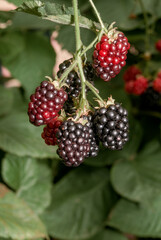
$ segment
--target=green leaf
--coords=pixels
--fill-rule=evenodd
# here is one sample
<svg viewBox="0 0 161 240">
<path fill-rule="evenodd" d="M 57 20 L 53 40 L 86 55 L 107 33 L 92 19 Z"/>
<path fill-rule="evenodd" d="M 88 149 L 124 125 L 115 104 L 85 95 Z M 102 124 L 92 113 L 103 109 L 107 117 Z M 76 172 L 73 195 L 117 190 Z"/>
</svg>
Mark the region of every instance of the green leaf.
<svg viewBox="0 0 161 240">
<path fill-rule="evenodd" d="M 11 90 L 3 87 L 4 86 L 0 86 L 0 116 L 4 115 L 10 112 L 12 106 L 13 98 L 13 94 Z"/>
<path fill-rule="evenodd" d="M 27 113 L 15 113 L 0 119 L 0 148 L 5 151 L 15 154 L 19 156 L 27 156 L 43 158 L 49 157 L 52 158 L 56 157 L 57 159 L 56 148 L 52 146 L 47 146 L 44 142 L 44 141 L 41 137 L 42 127 L 37 128 L 30 123 L 29 122 L 28 118 Z"/>
<path fill-rule="evenodd" d="M 18 157 L 14 155 L 8 154 L 7 154 L 3 160 L 2 169 L 2 173 L 4 181 L 13 189 L 17 191 L 17 196 L 25 200 L 26 203 L 38 214 L 42 213 L 47 206 L 48 206 L 50 202 L 51 182 L 51 175 L 50 171 L 45 164 L 41 164 L 36 160 L 32 158 L 28 157 Z"/>
<path fill-rule="evenodd" d="M 0 53 L 3 64 L 11 71 L 12 76 L 18 79 L 22 84 L 26 91 L 28 98 L 31 94 L 44 78 L 46 75 L 51 76 L 55 58 L 55 54 L 50 44 L 49 40 L 41 34 L 34 32 L 26 32 L 22 35 L 21 33 L 10 32 L 0 37 Z"/>
<path fill-rule="evenodd" d="M 120 200 L 116 206 L 112 211 L 110 215 L 110 219 L 108 220 L 107 225 L 118 229 L 124 232 L 130 233 L 140 237 L 146 237 L 161 238 L 161 194 L 157 199 L 153 200 L 149 205 L 147 204 L 139 204 L 133 203 L 127 200 Z"/>
<path fill-rule="evenodd" d="M 161 163 L 160 158 L 161 160 L 161 154 L 160 147 L 157 143 L 153 142 L 149 145 L 149 143 L 141 154 L 136 157 L 135 161 L 122 161 L 115 164 L 112 169 L 111 174 L 111 181 L 114 188 L 120 195 L 134 201 L 141 202 L 150 202 L 158 196 L 161 192 Z M 159 150 L 154 152 L 151 147 L 151 145 L 157 146 L 159 147 Z"/>
<path fill-rule="evenodd" d="M 79 167 L 79 169 L 73 170 L 59 182 L 55 186 L 53 190 L 53 196 L 51 205 L 46 212 L 42 217 L 48 229 L 50 235 L 58 238 L 67 239 L 81 239 L 88 238 L 98 232 L 104 224 L 104 222 L 112 205 L 115 201 L 115 196 L 110 187 L 109 182 L 109 173 L 107 169 L 96 169 L 84 167 Z"/>
<path fill-rule="evenodd" d="M 20 6 L 17 9 L 17 11 L 24 12 L 38 16 L 44 19 L 48 20 L 61 24 L 74 25 L 73 10 L 71 7 L 66 7 L 63 5 L 57 4 L 50 1 L 43 1 L 37 0 L 35 1 L 29 1 L 25 2 Z M 81 27 L 93 30 L 97 29 L 96 28 L 96 27 L 100 29 L 100 24 L 94 22 L 85 17 L 81 16 L 79 16 L 79 23 L 80 27 Z"/>
<path fill-rule="evenodd" d="M 33 239 L 46 237 L 47 235 L 45 227 L 40 220 L 34 213 L 27 205 L 24 201 L 18 198 L 10 191 L 6 190 L 2 184 L 0 186 L 0 236 L 6 238 L 21 239 L 25 239 L 29 238 Z"/>
<path fill-rule="evenodd" d="M 134 29 L 139 28 L 142 26 L 143 26 L 143 21 L 138 18 L 136 19 L 132 19 L 131 20 L 130 15 L 135 9 L 136 1 L 130 0 L 115 0 L 111 1 L 99 0 L 100 1 L 95 1 L 96 6 L 98 10 L 101 14 L 102 19 L 106 22 L 110 23 L 112 22 L 116 22 L 116 25 L 120 28 L 126 30 L 130 30 Z"/>
<path fill-rule="evenodd" d="M 127 238 L 120 233 L 116 231 L 108 229 L 109 230 L 104 230 L 93 237 L 87 240 L 109 240 L 107 239 L 112 240 L 127 240 Z"/>
</svg>

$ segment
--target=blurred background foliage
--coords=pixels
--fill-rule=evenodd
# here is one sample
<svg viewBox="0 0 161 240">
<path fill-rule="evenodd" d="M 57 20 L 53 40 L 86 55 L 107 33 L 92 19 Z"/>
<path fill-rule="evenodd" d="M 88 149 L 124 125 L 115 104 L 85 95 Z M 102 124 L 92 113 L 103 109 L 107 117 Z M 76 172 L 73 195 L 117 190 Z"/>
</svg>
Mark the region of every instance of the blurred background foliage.
<svg viewBox="0 0 161 240">
<path fill-rule="evenodd" d="M 27 113 L 29 96 L 46 75 L 52 76 L 56 55 L 50 43 L 50 38 L 53 31 L 58 31 L 57 41 L 70 52 L 74 54 L 75 48 L 74 30 L 72 26 L 62 25 L 46 20 L 34 15 L 21 12 L 11 11 L 0 11 L 0 57 L 1 65 L 5 66 L 12 74 L 5 78 L 0 70 L 0 201 L 0 239 L 44 239 L 49 235 L 51 239 L 70 240 L 103 240 L 107 239 L 114 240 L 161 238 L 161 127 L 161 108 L 157 111 L 144 111 L 138 107 L 139 97 L 134 100 L 124 91 L 123 73 L 128 66 L 139 63 L 143 67 L 146 63 L 144 58 L 145 46 L 145 28 L 143 12 L 137 0 L 95 0 L 96 5 L 104 21 L 109 24 L 115 21 L 117 27 L 124 32 L 132 46 L 128 56 L 127 65 L 116 78 L 108 84 L 97 78 L 95 84 L 103 98 L 107 98 L 110 94 L 129 111 L 130 125 L 130 140 L 123 150 L 115 152 L 102 148 L 97 157 L 86 160 L 84 164 L 77 169 L 69 169 L 60 162 L 56 153 L 56 147 L 46 146 L 41 137 L 42 127 L 36 128 L 29 123 Z M 152 57 L 148 64 L 151 74 L 154 75 L 161 67 L 161 55 L 155 50 L 155 42 L 161 38 L 161 0 L 142 0 L 148 16 L 148 20 L 150 40 L 150 50 Z M 80 0 L 79 4 L 81 15 L 93 20 L 97 21 L 87 0 Z M 81 28 L 81 34 L 84 45 L 88 45 L 95 38 L 95 33 L 87 29 Z M 71 7 L 71 0 L 43 0 L 46 5 L 52 2 Z M 14 78 L 19 80 L 21 86 L 7 88 L 7 82 Z M 8 0 L 19 7 L 23 2 L 23 0 Z M 92 60 L 92 48 L 88 53 L 88 59 Z"/>
</svg>

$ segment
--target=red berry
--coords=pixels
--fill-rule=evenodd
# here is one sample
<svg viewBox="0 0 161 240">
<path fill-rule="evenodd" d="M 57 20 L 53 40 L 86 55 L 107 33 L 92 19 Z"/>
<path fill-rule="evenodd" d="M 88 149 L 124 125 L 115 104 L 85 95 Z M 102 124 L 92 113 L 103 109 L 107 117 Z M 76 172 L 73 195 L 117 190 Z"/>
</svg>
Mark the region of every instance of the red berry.
<svg viewBox="0 0 161 240">
<path fill-rule="evenodd" d="M 157 77 L 153 82 L 153 89 L 158 92 L 161 93 L 161 78 Z"/>
<path fill-rule="evenodd" d="M 160 39 L 156 42 L 155 46 L 157 50 L 161 53 L 161 39 Z"/>
<path fill-rule="evenodd" d="M 123 78 L 127 83 L 127 81 L 136 80 L 137 75 L 141 74 L 141 72 L 139 68 L 137 66 L 133 65 L 134 66 L 130 66 L 125 72 L 123 76 Z M 122 60 L 124 61 L 123 58 Z"/>
<path fill-rule="evenodd" d="M 160 79 L 161 77 L 161 71 L 159 71 L 157 75 Z"/>
<path fill-rule="evenodd" d="M 141 75 L 141 76 L 137 78 L 134 82 L 133 90 L 133 94 L 138 95 L 140 95 L 144 93 L 148 87 L 148 81 L 146 77 L 145 79 L 145 77 Z"/>
<path fill-rule="evenodd" d="M 134 81 L 129 81 L 125 83 L 125 91 L 130 94 L 134 93 L 133 92 L 134 85 Z"/>
<path fill-rule="evenodd" d="M 68 97 L 66 92 L 63 89 L 57 90 L 54 85 L 48 81 L 43 81 L 40 86 L 36 88 L 35 93 L 30 96 L 31 102 L 29 103 L 28 112 L 30 122 L 36 126 L 38 126 L 43 125 L 48 123 L 58 115 L 58 113 L 62 108 L 64 104 Z"/>
<path fill-rule="evenodd" d="M 56 134 L 60 125 L 62 124 L 62 121 L 58 119 L 56 121 L 55 119 L 53 120 L 48 124 L 46 125 L 48 126 L 44 127 L 43 132 L 41 135 L 47 145 L 57 145 L 57 139 Z"/>
<path fill-rule="evenodd" d="M 120 32 L 115 39 L 109 39 L 107 35 L 103 35 L 100 42 L 96 44 L 96 46 L 95 50 L 93 54 L 93 66 L 96 70 L 96 74 L 105 81 L 109 81 L 110 79 L 115 77 L 126 64 L 125 60 L 127 59 L 126 55 L 130 45 L 128 44 L 128 40 L 124 35 L 124 34 Z M 117 66 L 115 71 L 115 66 Z M 101 66 L 101 70 L 100 72 L 100 68 Z"/>
</svg>

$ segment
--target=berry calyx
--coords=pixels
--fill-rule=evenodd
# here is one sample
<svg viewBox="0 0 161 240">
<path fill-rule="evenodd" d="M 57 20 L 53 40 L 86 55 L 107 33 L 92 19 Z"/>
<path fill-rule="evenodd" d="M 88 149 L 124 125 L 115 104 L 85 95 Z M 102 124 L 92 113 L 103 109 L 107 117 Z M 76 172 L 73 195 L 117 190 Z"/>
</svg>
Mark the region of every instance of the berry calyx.
<svg viewBox="0 0 161 240">
<path fill-rule="evenodd" d="M 107 107 L 102 107 L 96 110 L 93 117 L 93 120 L 95 131 L 100 141 L 102 142 L 103 146 L 112 150 L 121 150 L 126 142 L 128 141 L 128 132 L 129 128 L 128 123 L 128 114 L 127 110 L 123 108 L 120 104 L 116 103 Z"/>
<path fill-rule="evenodd" d="M 133 88 L 133 94 L 136 95 L 140 95 L 144 93 L 148 87 L 148 79 L 141 75 L 134 81 Z"/>
<path fill-rule="evenodd" d="M 156 42 L 155 46 L 157 50 L 161 53 L 161 39 L 160 39 Z"/>
<path fill-rule="evenodd" d="M 90 133 L 90 128 L 87 126 L 85 126 L 78 122 L 75 122 L 71 120 L 66 120 L 68 121 L 63 122 L 61 126 L 59 128 L 57 132 L 57 136 L 58 148 L 57 152 L 60 157 L 66 166 L 72 167 L 70 166 L 76 167 L 80 165 L 84 160 L 85 158 L 89 156 L 90 150 L 90 137 L 89 139 Z"/>
<path fill-rule="evenodd" d="M 157 77 L 153 82 L 153 86 L 154 90 L 160 93 L 161 93 L 161 78 L 159 77 Z"/>
<path fill-rule="evenodd" d="M 105 81 L 110 81 L 112 77 L 113 78 L 121 71 L 122 67 L 126 65 L 126 63 L 127 53 L 130 47 L 128 40 L 122 32 L 117 32 L 113 28 L 112 36 L 110 31 L 109 36 L 104 34 L 102 37 L 100 42 L 96 44 L 96 46 L 93 55 L 93 67 L 95 70 L 97 75 Z"/>
<path fill-rule="evenodd" d="M 53 120 L 44 127 L 43 132 L 41 135 L 41 137 L 46 141 L 44 142 L 48 145 L 57 145 L 57 139 L 56 134 L 60 125 L 62 124 L 62 121 L 59 119 L 55 119 Z"/>
<path fill-rule="evenodd" d="M 28 108 L 28 113 L 30 122 L 36 126 L 38 126 L 46 124 L 50 122 L 50 121 L 58 116 L 58 112 L 62 109 L 64 104 L 68 97 L 67 93 L 62 89 L 63 88 L 58 89 L 54 86 L 54 82 L 44 81 L 36 88 L 35 93 L 30 96 L 30 100 Z"/>
</svg>

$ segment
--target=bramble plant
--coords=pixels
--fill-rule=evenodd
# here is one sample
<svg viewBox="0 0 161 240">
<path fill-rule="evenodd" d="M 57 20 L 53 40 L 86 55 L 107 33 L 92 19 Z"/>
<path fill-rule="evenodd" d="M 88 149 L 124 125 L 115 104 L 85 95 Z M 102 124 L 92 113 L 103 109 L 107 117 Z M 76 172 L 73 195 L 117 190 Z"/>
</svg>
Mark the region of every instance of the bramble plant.
<svg viewBox="0 0 161 240">
<path fill-rule="evenodd" d="M 73 0 L 69 1 L 61 0 L 7 0 L 15 5 L 15 10 L 9 11 L 0 11 L 0 240 L 10 239 L 23 240 L 29 239 L 78 240 L 122 240 L 161 239 L 161 140 L 160 136 L 161 122 L 161 46 L 160 42 L 161 36 L 161 4 L 159 0 L 112 0 Z M 71 53 L 67 58 L 63 58 L 63 47 Z M 61 61 L 59 61 L 58 46 L 60 49 Z M 53 65 L 58 66 L 57 70 L 53 72 Z"/>
</svg>

